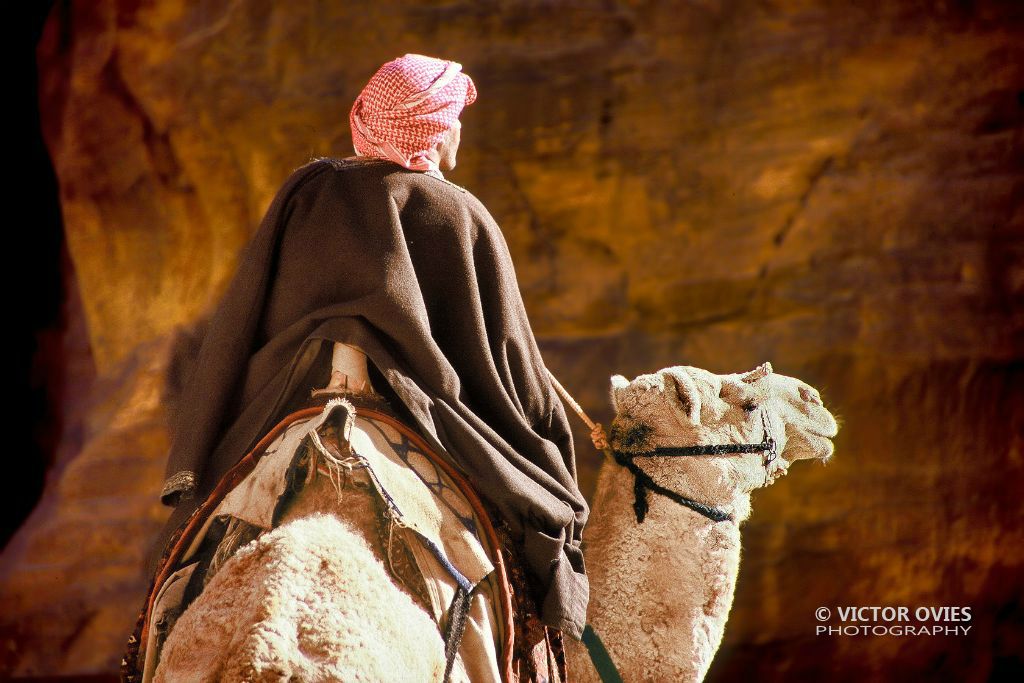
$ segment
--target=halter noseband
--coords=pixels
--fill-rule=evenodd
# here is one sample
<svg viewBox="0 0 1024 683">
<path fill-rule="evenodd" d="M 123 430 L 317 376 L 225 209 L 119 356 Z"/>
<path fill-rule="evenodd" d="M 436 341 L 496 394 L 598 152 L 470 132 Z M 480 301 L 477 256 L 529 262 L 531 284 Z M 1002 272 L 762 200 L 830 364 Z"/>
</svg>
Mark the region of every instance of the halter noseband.
<svg viewBox="0 0 1024 683">
<path fill-rule="evenodd" d="M 771 436 L 766 412 L 762 411 L 762 421 L 764 436 L 761 442 L 756 444 L 716 444 L 674 447 L 658 447 L 648 451 L 628 452 L 613 449 L 612 452 L 617 463 L 628 469 L 634 476 L 634 508 L 638 523 L 643 523 L 649 508 L 647 490 L 660 494 L 679 504 L 689 508 L 716 522 L 733 520 L 733 516 L 727 512 L 694 500 L 658 484 L 633 461 L 637 457 L 672 457 L 732 455 L 758 453 L 764 453 L 762 464 L 765 469 L 765 483 L 770 482 L 769 468 L 777 457 L 777 448 L 775 439 Z"/>
</svg>

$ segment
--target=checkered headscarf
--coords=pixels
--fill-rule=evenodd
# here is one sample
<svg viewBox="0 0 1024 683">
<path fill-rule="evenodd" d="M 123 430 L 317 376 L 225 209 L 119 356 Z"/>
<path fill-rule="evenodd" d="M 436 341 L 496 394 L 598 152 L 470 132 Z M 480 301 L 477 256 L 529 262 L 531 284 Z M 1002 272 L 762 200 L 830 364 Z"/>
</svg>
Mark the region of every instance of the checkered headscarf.
<svg viewBox="0 0 1024 683">
<path fill-rule="evenodd" d="M 449 129 L 458 124 L 458 118 L 463 108 L 476 100 L 477 92 L 472 79 L 461 71 L 461 64 L 416 54 L 407 54 L 383 65 L 372 77 L 355 101 L 350 113 L 350 123 L 355 151 L 359 155 L 389 159 L 411 170 L 440 172 L 435 163 L 427 157 L 427 152 L 439 143 Z"/>
</svg>

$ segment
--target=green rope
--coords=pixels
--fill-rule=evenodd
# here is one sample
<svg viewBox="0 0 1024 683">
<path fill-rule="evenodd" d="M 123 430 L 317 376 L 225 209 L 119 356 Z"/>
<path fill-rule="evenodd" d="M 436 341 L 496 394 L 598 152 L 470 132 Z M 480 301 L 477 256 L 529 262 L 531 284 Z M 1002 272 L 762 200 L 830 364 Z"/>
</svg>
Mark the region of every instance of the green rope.
<svg viewBox="0 0 1024 683">
<path fill-rule="evenodd" d="M 593 628 L 590 624 L 586 624 L 581 638 L 589 653 L 592 661 L 598 673 L 602 683 L 623 683 L 623 679 L 615 666 L 610 654 Z"/>
</svg>

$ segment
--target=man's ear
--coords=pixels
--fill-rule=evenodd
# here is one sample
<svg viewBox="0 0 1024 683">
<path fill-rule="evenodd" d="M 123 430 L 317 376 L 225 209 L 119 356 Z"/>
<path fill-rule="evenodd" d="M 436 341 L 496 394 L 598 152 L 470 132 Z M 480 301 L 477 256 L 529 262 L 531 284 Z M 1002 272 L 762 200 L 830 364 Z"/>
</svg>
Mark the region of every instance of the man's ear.
<svg viewBox="0 0 1024 683">
<path fill-rule="evenodd" d="M 700 423 L 701 402 L 699 393 L 693 379 L 685 372 L 678 372 L 667 370 L 662 373 L 664 385 L 664 389 L 666 396 L 690 422 L 696 424 Z"/>
<path fill-rule="evenodd" d="M 611 391 L 610 393 L 613 410 L 618 412 L 619 408 L 619 400 L 618 400 L 620 393 L 627 389 L 630 383 L 624 376 L 616 374 L 611 377 Z"/>
</svg>

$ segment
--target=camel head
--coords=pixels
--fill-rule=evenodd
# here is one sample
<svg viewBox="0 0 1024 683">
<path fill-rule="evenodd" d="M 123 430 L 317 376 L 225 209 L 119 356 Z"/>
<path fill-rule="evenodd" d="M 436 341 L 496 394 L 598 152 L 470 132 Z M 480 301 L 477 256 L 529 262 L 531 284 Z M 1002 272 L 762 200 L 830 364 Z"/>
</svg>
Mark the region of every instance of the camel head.
<svg viewBox="0 0 1024 683">
<path fill-rule="evenodd" d="M 777 458 L 766 468 L 762 455 L 757 453 L 677 458 L 669 457 L 644 458 L 644 469 L 678 480 L 681 470 L 686 470 L 690 489 L 695 486 L 709 494 L 730 490 L 749 491 L 772 482 L 785 473 L 792 462 L 804 459 L 827 460 L 833 453 L 832 439 L 837 434 L 838 426 L 833 416 L 824 406 L 817 390 L 796 378 L 774 373 L 768 362 L 751 371 L 746 373 L 718 375 L 696 367 L 676 366 L 640 376 L 631 381 L 620 375 L 612 376 L 612 399 L 616 412 L 609 436 L 612 449 L 626 453 L 639 453 L 657 448 L 717 444 L 760 443 L 764 437 L 766 424 L 777 445 Z"/>
</svg>

